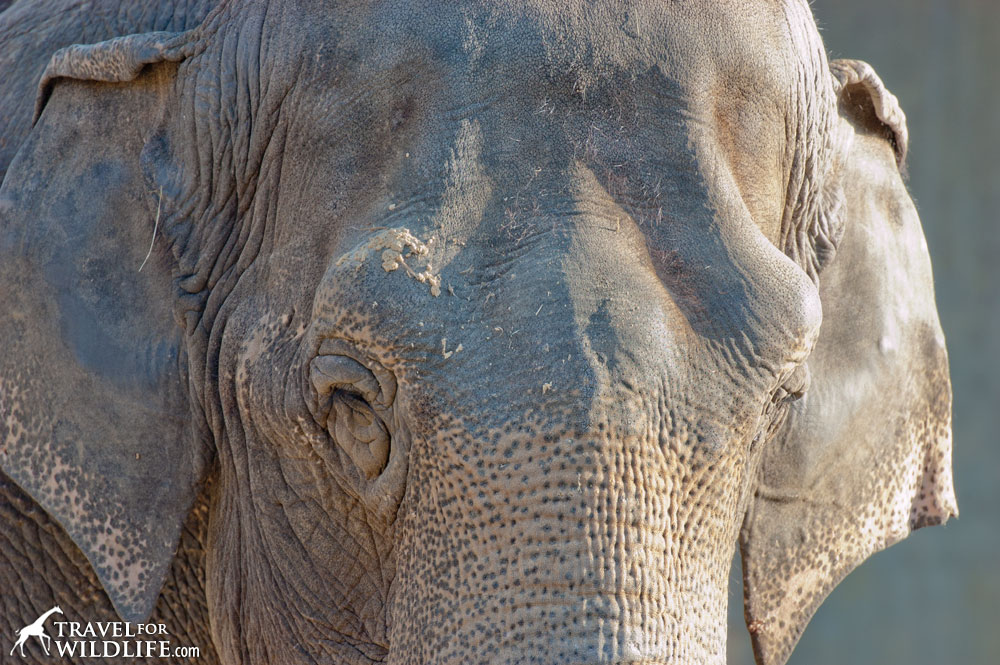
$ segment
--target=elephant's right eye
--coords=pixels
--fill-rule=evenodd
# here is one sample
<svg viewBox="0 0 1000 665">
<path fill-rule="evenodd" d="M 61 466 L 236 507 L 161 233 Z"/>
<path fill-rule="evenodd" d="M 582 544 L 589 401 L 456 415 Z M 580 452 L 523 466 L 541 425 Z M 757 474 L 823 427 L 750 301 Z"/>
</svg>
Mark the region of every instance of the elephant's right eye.
<svg viewBox="0 0 1000 665">
<path fill-rule="evenodd" d="M 390 374 L 378 367 L 378 374 L 350 356 L 340 353 L 342 344 L 332 341 L 320 347 L 319 353 L 310 363 L 309 378 L 314 394 L 310 409 L 318 423 L 325 428 L 333 440 L 351 459 L 367 479 L 371 480 L 379 475 L 387 464 L 390 448 L 390 434 L 387 425 L 395 391 L 395 383 Z"/>
</svg>

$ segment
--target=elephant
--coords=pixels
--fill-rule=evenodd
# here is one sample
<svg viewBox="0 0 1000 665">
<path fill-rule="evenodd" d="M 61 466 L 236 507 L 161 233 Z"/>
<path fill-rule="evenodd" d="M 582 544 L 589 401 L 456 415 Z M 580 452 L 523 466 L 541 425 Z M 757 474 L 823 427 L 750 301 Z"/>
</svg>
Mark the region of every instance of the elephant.
<svg viewBox="0 0 1000 665">
<path fill-rule="evenodd" d="M 722 663 L 725 659 L 728 573 L 737 545 L 743 560 L 746 625 L 760 665 L 783 664 L 822 600 L 861 561 L 918 529 L 958 515 L 951 475 L 951 389 L 926 242 L 904 179 L 908 137 L 904 113 L 871 66 L 857 60 L 829 60 L 806 1 L 460 0 L 449 3 L 225 0 L 130 4 L 14 1 L 0 16 L 0 137 L 0 336 L 6 344 L 0 359 L 0 631 L 8 636 L 56 604 L 70 621 L 164 622 L 176 643 L 199 645 L 202 663 Z"/>
</svg>

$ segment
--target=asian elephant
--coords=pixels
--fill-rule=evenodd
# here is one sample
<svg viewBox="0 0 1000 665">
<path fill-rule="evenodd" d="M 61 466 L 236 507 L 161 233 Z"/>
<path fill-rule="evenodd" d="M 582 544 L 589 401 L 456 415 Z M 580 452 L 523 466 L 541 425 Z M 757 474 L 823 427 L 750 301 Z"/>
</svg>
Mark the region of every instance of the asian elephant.
<svg viewBox="0 0 1000 665">
<path fill-rule="evenodd" d="M 459 0 L 448 2 L 300 0 L 83 4 L 15 1 L 0 17 L 0 157 L 0 340 L 0 628 L 5 638 L 55 604 L 73 621 L 163 620 L 177 639 L 202 646 L 202 663 L 723 663 L 729 565 L 738 542 L 744 567 L 746 616 L 759 664 L 783 664 L 822 598 L 860 561 L 911 532 L 958 514 L 951 479 L 950 382 L 924 237 L 902 178 L 908 131 L 898 103 L 866 63 L 828 60 L 806 1 Z"/>
</svg>

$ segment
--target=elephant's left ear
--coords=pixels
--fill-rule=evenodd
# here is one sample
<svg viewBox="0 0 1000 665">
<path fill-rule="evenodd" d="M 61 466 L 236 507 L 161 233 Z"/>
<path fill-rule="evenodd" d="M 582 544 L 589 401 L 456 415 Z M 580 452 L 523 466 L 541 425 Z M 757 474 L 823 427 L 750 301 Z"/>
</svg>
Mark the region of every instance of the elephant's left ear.
<svg viewBox="0 0 1000 665">
<path fill-rule="evenodd" d="M 88 558 L 119 614 L 128 621 L 145 620 L 154 606 L 211 452 L 202 415 L 191 401 L 184 331 L 175 318 L 176 293 L 171 252 L 166 247 L 158 193 L 144 178 L 141 154 L 159 115 L 173 104 L 178 61 L 184 57 L 188 36 L 154 33 L 129 36 L 90 46 L 76 46 L 56 53 L 42 81 L 37 109 L 42 114 L 9 167 L 0 194 L 0 468 L 56 519 Z"/>
<path fill-rule="evenodd" d="M 839 178 L 843 185 L 845 228 L 837 252 L 819 275 L 824 318 L 817 345 L 807 362 L 812 384 L 802 399 L 792 405 L 787 421 L 763 453 L 755 496 L 751 501 L 741 534 L 746 618 L 758 664 L 784 664 L 818 606 L 842 578 L 872 554 L 900 540 L 916 528 L 943 523 L 957 512 L 951 473 L 951 395 L 947 356 L 935 305 L 930 261 L 920 223 L 899 171 L 906 154 L 907 133 L 904 114 L 869 65 L 855 61 L 832 62 L 839 102 L 841 145 Z"/>
</svg>

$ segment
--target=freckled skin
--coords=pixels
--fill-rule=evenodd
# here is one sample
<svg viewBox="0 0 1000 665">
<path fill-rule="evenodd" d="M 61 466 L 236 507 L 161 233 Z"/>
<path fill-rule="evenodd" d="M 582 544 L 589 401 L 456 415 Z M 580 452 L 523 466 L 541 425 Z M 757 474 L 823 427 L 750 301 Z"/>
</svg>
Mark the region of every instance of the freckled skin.
<svg viewBox="0 0 1000 665">
<path fill-rule="evenodd" d="M 53 621 L 84 622 L 115 622 L 120 620 L 86 559 L 57 523 L 5 475 L 0 480 L 0 584 L 9 591 L 0 598 L 0 632 L 9 640 L 19 629 L 54 606 L 65 607 L 63 616 L 52 617 L 45 625 L 49 637 L 59 636 Z M 201 497 L 188 516 L 171 569 L 149 622 L 162 623 L 168 626 L 169 638 L 175 645 L 196 645 L 201 649 L 200 662 L 217 663 L 210 635 L 204 589 L 204 544 L 207 524 L 207 497 Z M 25 647 L 25 658 L 15 661 L 32 664 L 51 663 L 33 638 Z M 94 660 L 66 657 L 58 661 L 65 663 L 86 663 Z M 110 663 L 148 662 L 143 659 L 108 659 Z M 149 659 L 150 663 L 163 662 L 163 659 Z M 7 652 L 11 644 L 5 641 Z"/>
<path fill-rule="evenodd" d="M 738 539 L 744 556 L 748 624 L 760 664 L 784 662 L 812 614 L 836 582 L 872 552 L 957 512 L 950 482 L 950 387 L 923 235 L 897 169 L 905 154 L 905 117 L 872 70 L 851 60 L 828 63 L 807 6 L 798 2 L 625 3 L 475 2 L 417 7 L 393 0 L 347 7 L 304 1 L 175 5 L 173 14 L 133 10 L 106 32 L 77 31 L 52 18 L 47 38 L 26 43 L 15 28 L 40 20 L 20 2 L 0 16 L 0 57 L 36 61 L 0 99 L 8 114 L 0 195 L 0 334 L 9 346 L 0 361 L 0 581 L 24 591 L 0 601 L 0 630 L 9 635 L 56 603 L 77 620 L 164 620 L 178 644 L 198 644 L 204 663 L 724 663 L 728 567 Z"/>
</svg>

